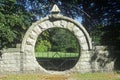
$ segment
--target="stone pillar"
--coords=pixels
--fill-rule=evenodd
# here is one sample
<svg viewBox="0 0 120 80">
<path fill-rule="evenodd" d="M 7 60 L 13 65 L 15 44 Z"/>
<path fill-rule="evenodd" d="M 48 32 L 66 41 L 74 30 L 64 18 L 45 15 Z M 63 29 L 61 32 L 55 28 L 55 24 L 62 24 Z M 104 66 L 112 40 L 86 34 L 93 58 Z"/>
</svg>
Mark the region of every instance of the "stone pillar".
<svg viewBox="0 0 120 80">
<path fill-rule="evenodd" d="M 81 73 L 91 72 L 92 71 L 90 62 L 91 60 L 91 51 L 86 51 L 88 50 L 84 51 L 81 51 L 80 57 L 77 64 L 76 65 L 77 70 Z"/>
</svg>

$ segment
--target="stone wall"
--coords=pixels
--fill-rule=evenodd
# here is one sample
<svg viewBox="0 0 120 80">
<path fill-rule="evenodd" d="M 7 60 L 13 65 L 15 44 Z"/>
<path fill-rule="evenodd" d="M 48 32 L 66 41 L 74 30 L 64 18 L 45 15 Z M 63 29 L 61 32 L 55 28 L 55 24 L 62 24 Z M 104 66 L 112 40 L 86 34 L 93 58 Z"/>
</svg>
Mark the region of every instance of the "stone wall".
<svg viewBox="0 0 120 80">
<path fill-rule="evenodd" d="M 116 60 L 116 56 L 113 55 L 116 53 L 116 51 L 115 51 L 111 48 L 109 48 L 105 46 L 95 46 L 95 49 L 92 51 L 88 51 L 80 53 L 84 55 L 81 55 L 79 60 L 77 64 L 75 65 L 78 66 L 69 71 L 68 69 L 68 72 L 72 71 L 70 72 L 78 72 L 82 73 L 89 72 L 109 72 L 114 71 L 116 65 L 118 65 L 117 68 L 118 66 L 119 68 L 119 63 L 115 64 Z M 21 55 L 20 51 L 20 47 L 16 47 L 18 48 L 10 48 L 2 50 L 1 51 L 2 55 L 0 57 L 0 73 L 7 73 L 16 72 L 14 73 L 19 72 L 17 73 L 22 72 L 30 72 L 32 70 L 33 70 L 32 72 L 38 72 L 38 70 L 34 69 L 33 65 L 34 66 L 35 66 L 34 63 L 30 62 L 30 60 L 28 61 L 22 57 L 24 55 Z M 117 51 L 118 54 L 120 52 L 118 51 Z"/>
<path fill-rule="evenodd" d="M 21 59 L 20 52 L 20 48 L 18 44 L 16 48 L 10 48 L 1 50 L 0 63 L 0 73 L 4 73 L 15 72 L 19 72 L 20 70 L 20 63 Z"/>
<path fill-rule="evenodd" d="M 114 71 L 114 67 L 115 63 L 114 65 L 115 61 L 115 57 L 114 54 L 116 53 L 113 48 L 114 47 L 100 46 L 95 46 L 93 52 L 93 54 L 91 56 L 91 61 L 92 71 L 95 72 L 109 72 Z"/>
</svg>

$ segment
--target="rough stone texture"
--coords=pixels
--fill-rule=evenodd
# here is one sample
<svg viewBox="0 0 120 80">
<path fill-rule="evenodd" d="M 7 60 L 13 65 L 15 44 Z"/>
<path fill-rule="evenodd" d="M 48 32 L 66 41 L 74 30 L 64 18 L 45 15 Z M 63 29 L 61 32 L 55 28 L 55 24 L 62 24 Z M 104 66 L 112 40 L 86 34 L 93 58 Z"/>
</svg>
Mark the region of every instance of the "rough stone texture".
<svg viewBox="0 0 120 80">
<path fill-rule="evenodd" d="M 2 53 L 0 61 L 0 73 L 4 73 L 13 72 L 19 72 L 20 70 L 20 58 L 21 60 L 20 53 L 20 48 L 10 48 L 2 50 Z"/>
<path fill-rule="evenodd" d="M 116 52 L 113 50 L 110 52 L 106 46 L 97 46 L 96 45 L 95 50 L 91 51 L 81 51 L 81 54 L 79 59 L 77 63 L 74 67 L 69 70 L 63 71 L 64 72 L 52 71 L 48 71 L 46 70 L 38 64 L 35 58 L 34 54 L 33 54 L 30 52 L 29 51 L 31 51 L 30 44 L 30 46 L 26 46 L 26 51 L 28 48 L 28 51 L 24 54 L 23 55 L 21 51 L 20 53 L 20 47 L 18 48 L 10 48 L 2 50 L 1 49 L 2 55 L 0 58 L 0 73 L 1 73 L 22 72 L 26 73 L 29 72 L 38 72 L 55 74 L 58 73 L 66 73 L 77 72 L 81 73 L 92 72 L 109 72 L 114 71 L 115 60 L 112 54 L 113 54 Z"/>
<path fill-rule="evenodd" d="M 75 67 L 75 71 L 77 71 L 81 73 L 91 72 L 90 57 L 91 59 L 90 54 L 92 52 L 88 51 L 81 51 L 81 54 L 79 59 Z"/>
<path fill-rule="evenodd" d="M 59 13 L 60 11 L 60 10 L 56 4 L 55 4 L 52 9 L 51 12 L 54 13 Z"/>
<path fill-rule="evenodd" d="M 113 54 L 114 56 L 115 51 L 113 49 L 112 53 L 113 52 L 112 54 L 107 47 L 108 46 L 95 46 L 95 48 L 94 53 L 91 57 L 92 68 L 94 72 L 98 72 L 96 71 L 103 72 L 110 72 L 114 70 L 114 64 L 115 60 Z"/>
</svg>

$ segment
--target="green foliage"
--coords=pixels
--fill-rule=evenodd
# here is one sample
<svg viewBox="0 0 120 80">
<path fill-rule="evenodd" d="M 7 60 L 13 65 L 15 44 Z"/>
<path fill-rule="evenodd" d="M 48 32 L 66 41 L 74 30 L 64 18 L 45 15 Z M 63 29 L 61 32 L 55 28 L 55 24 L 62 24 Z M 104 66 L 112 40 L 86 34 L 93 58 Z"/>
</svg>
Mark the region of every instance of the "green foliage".
<svg viewBox="0 0 120 80">
<path fill-rule="evenodd" d="M 58 28 L 54 28 L 50 33 L 53 33 L 54 31 L 54 35 L 51 35 L 52 49 L 54 51 L 59 51 L 66 52 L 68 48 L 76 49 L 72 52 L 76 51 L 74 52 L 78 52 L 75 50 L 79 49 L 76 47 L 78 47 L 76 38 L 72 33 L 67 30 Z"/>
<path fill-rule="evenodd" d="M 102 29 L 104 32 L 104 33 L 101 37 L 101 43 L 105 45 L 114 46 L 115 49 L 120 50 L 120 22 L 119 24 L 109 25 L 102 28 Z"/>
<path fill-rule="evenodd" d="M 36 44 L 36 49 L 35 47 L 37 53 L 39 51 L 45 52 L 43 51 L 50 51 L 48 50 L 52 51 L 65 52 L 79 52 L 79 45 L 76 43 L 78 43 L 77 40 L 73 34 L 67 30 L 60 28 L 51 28 L 53 29 L 49 29 L 45 31 L 41 34 L 40 35 Z"/>
<path fill-rule="evenodd" d="M 4 47 L 14 47 L 16 43 L 18 43 L 22 41 L 22 36 L 23 38 L 24 33 L 26 30 L 29 25 L 30 27 L 31 22 L 32 14 L 27 12 L 23 6 L 17 4 L 16 1 L 17 0 L 3 0 L 1 1 L 0 2 L 0 49 Z"/>
<path fill-rule="evenodd" d="M 35 51 L 36 52 L 45 52 L 50 50 L 51 49 L 51 45 L 50 42 L 49 42 L 46 40 L 38 40 L 36 44 Z"/>
<path fill-rule="evenodd" d="M 0 49 L 3 46 L 7 45 L 7 41 L 9 42 L 12 42 L 16 36 L 16 34 L 15 33 L 16 31 L 13 31 L 4 25 L 4 24 L 0 23 L 0 32 L 1 34 L 0 34 L 0 38 L 1 38 L 0 43 L 3 43 L 1 44 Z M 8 40 L 6 41 L 6 40 Z"/>
<path fill-rule="evenodd" d="M 102 28 L 105 26 L 99 25 L 95 26 L 94 27 L 90 33 L 91 37 L 92 37 L 92 41 L 94 41 L 96 45 L 100 45 L 101 43 L 101 37 L 103 36 L 104 32 L 103 30 L 102 32 Z"/>
</svg>

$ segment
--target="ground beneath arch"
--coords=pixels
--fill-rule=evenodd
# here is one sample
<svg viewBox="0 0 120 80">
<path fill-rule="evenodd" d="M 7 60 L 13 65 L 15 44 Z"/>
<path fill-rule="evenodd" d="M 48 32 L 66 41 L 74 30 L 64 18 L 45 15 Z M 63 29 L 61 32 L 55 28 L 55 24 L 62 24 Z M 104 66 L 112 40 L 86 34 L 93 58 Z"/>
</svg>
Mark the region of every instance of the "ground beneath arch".
<svg viewBox="0 0 120 80">
<path fill-rule="evenodd" d="M 61 74 L 14 74 L 0 75 L 0 80 L 120 80 L 120 73 L 87 73 L 83 74 L 77 73 L 73 73 L 75 74 L 63 74 L 65 75 Z"/>
</svg>

